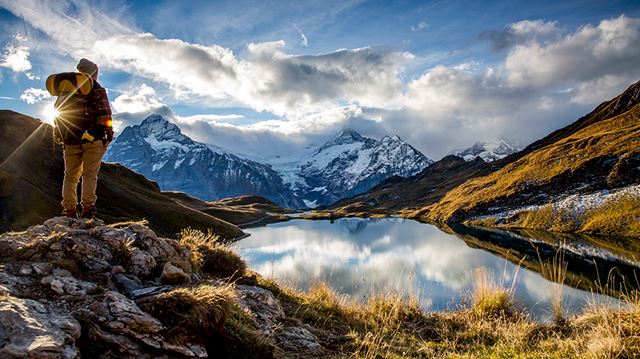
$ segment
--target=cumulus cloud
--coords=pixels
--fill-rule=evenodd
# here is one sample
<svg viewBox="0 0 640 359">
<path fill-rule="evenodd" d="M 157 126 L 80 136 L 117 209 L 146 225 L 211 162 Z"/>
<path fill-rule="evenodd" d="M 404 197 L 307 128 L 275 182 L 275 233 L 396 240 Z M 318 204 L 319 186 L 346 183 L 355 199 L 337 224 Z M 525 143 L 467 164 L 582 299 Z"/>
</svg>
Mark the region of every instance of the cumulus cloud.
<svg viewBox="0 0 640 359">
<path fill-rule="evenodd" d="M 613 75 L 627 73 L 638 73 L 640 61 L 640 19 L 630 18 L 622 16 L 614 19 L 602 21 L 598 26 L 586 25 L 582 27 L 577 31 L 552 42 L 542 42 L 536 41 L 523 45 L 519 45 L 509 52 L 504 66 L 508 76 L 508 83 L 513 86 L 528 86 L 545 87 L 557 85 L 567 82 L 590 81 L 605 75 Z"/>
<path fill-rule="evenodd" d="M 47 99 L 51 97 L 47 91 L 42 89 L 32 87 L 27 89 L 21 94 L 20 99 L 24 101 L 29 104 L 35 104 Z"/>
<path fill-rule="evenodd" d="M 32 65 L 29 59 L 29 48 L 26 46 L 18 46 L 11 44 L 7 44 L 4 48 L 1 56 L 0 57 L 0 67 L 4 67 L 9 69 L 15 72 L 25 72 L 31 69 Z"/>
<path fill-rule="evenodd" d="M 338 103 L 354 103 L 365 106 L 385 107 L 394 104 L 401 94 L 403 84 L 399 77 L 402 64 L 412 58 L 412 54 L 395 52 L 372 48 L 344 49 L 326 54 L 311 56 L 297 56 L 287 55 L 281 50 L 285 45 L 283 41 L 270 43 L 250 44 L 249 48 L 252 58 L 245 74 L 252 81 L 246 88 L 253 107 L 259 111 L 267 110 L 279 115 L 314 112 Z"/>
<path fill-rule="evenodd" d="M 541 39 L 550 39 L 559 34 L 561 30 L 556 21 L 532 20 L 523 20 L 518 22 L 509 24 L 500 30 L 485 31 L 480 34 L 480 38 L 489 41 L 495 50 L 500 51 L 511 48 L 516 45 L 528 42 L 532 40 Z"/>
</svg>

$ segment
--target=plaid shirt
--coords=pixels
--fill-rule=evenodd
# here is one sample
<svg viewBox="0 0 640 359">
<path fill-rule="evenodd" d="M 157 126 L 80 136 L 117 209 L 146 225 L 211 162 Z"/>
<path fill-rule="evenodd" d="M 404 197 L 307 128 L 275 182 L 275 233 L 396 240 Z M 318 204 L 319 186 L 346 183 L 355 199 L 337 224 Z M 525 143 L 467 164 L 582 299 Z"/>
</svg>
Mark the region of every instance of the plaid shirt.
<svg viewBox="0 0 640 359">
<path fill-rule="evenodd" d="M 102 125 L 106 127 L 112 127 L 112 112 L 110 106 L 108 97 L 106 91 L 98 82 L 94 82 L 94 86 L 92 90 L 89 94 L 89 98 L 90 110 L 93 118 L 95 118 L 98 125 Z"/>
</svg>

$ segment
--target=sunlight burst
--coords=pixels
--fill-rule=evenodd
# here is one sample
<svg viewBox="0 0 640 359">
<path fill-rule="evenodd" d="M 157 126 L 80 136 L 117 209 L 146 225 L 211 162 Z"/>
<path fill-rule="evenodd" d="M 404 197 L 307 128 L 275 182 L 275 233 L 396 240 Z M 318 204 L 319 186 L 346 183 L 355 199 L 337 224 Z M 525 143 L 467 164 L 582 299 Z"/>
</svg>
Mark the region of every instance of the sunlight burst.
<svg viewBox="0 0 640 359">
<path fill-rule="evenodd" d="M 53 103 L 49 104 L 48 104 L 42 108 L 41 113 L 44 122 L 53 126 L 54 126 L 54 120 L 58 113 L 53 104 Z"/>
</svg>

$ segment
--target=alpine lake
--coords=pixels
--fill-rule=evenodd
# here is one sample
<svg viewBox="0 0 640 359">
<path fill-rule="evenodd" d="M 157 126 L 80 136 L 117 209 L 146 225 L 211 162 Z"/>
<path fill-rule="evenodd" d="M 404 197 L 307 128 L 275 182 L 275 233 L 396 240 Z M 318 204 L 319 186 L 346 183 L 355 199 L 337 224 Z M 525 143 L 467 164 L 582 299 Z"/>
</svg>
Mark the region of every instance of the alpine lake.
<svg viewBox="0 0 640 359">
<path fill-rule="evenodd" d="M 484 268 L 492 275 L 494 282 L 513 289 L 517 306 L 525 308 L 536 321 L 548 321 L 553 317 L 551 305 L 554 295 L 562 294 L 565 315 L 580 313 L 590 304 L 623 305 L 622 296 L 639 288 L 640 264 L 633 240 L 531 231 L 507 231 L 457 225 L 442 227 L 401 218 L 366 219 L 360 218 L 343 218 L 334 220 L 311 220 L 295 219 L 265 226 L 246 229 L 250 236 L 234 243 L 235 251 L 246 260 L 251 269 L 282 284 L 304 291 L 317 282 L 325 282 L 340 294 L 346 295 L 352 300 L 365 302 L 373 295 L 391 293 L 418 300 L 423 309 L 433 311 L 454 310 L 469 303 L 474 286 L 474 274 L 478 268 Z M 563 280 L 553 282 L 547 271 L 554 265 L 567 269 Z"/>
</svg>

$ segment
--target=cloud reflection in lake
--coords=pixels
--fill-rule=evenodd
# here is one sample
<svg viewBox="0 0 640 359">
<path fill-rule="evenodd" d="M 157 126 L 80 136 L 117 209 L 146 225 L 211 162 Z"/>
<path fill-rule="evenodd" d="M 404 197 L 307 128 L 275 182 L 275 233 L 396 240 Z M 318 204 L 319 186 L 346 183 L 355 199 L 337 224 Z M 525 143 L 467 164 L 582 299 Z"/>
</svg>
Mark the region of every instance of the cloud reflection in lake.
<svg viewBox="0 0 640 359">
<path fill-rule="evenodd" d="M 252 235 L 235 244 L 236 251 L 247 260 L 253 270 L 304 291 L 313 281 L 324 281 L 341 293 L 347 294 L 356 300 L 363 300 L 375 293 L 393 292 L 418 297 L 423 307 L 434 310 L 444 310 L 458 304 L 460 298 L 473 289 L 473 272 L 475 268 L 486 267 L 509 287 L 517 275 L 515 287 L 517 300 L 531 309 L 535 317 L 545 319 L 551 316 L 549 302 L 552 295 L 551 287 L 558 284 L 547 281 L 538 273 L 518 266 L 500 257 L 486 251 L 468 246 L 464 241 L 431 225 L 398 218 L 374 219 L 345 218 L 332 221 L 295 220 L 247 230 Z M 608 299 L 580 290 L 565 286 L 566 303 L 572 311 L 580 311 L 588 300 L 602 301 Z"/>
</svg>

